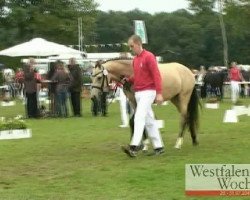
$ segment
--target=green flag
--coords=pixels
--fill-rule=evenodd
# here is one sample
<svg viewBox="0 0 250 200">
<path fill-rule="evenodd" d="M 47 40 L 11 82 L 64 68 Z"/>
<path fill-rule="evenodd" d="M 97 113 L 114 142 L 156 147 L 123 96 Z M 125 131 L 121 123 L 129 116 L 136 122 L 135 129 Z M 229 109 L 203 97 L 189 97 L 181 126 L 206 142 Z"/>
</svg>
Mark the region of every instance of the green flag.
<svg viewBox="0 0 250 200">
<path fill-rule="evenodd" d="M 143 44 L 149 43 L 148 42 L 147 36 L 146 29 L 144 21 L 138 20 L 134 20 L 134 26 L 135 34 L 141 37 L 142 41 Z"/>
</svg>

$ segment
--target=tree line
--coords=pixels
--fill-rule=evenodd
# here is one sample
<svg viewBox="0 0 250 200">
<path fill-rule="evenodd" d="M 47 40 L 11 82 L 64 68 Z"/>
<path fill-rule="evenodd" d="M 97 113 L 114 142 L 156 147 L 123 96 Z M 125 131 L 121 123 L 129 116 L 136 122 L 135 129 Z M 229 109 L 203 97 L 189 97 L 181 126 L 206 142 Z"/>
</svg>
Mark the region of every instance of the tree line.
<svg viewBox="0 0 250 200">
<path fill-rule="evenodd" d="M 68 45 L 78 45 L 78 19 L 82 17 L 83 29 L 83 39 L 84 49 L 88 52 L 102 52 L 129 51 L 128 47 L 122 43 L 127 43 L 128 38 L 134 31 L 134 27 L 133 20 L 143 20 L 146 26 L 148 38 L 148 43 L 145 47 L 163 58 L 164 62 L 168 62 L 177 61 L 193 68 L 197 68 L 201 65 L 209 66 L 214 65 L 224 65 L 223 58 L 223 41 L 219 14 L 222 14 L 225 27 L 227 40 L 229 61 L 236 61 L 243 64 L 250 64 L 250 24 L 249 20 L 250 14 L 250 0 L 189 0 L 189 10 L 182 9 L 171 13 L 163 12 L 152 14 L 138 10 L 138 9 L 127 12 L 114 11 L 106 12 L 98 10 L 98 6 L 94 0 L 5 0 L 0 0 L 0 50 L 26 41 L 35 37 L 41 37 L 48 40 Z M 11 65 L 18 65 L 20 58 L 12 59 L 14 58 L 0 57 L 0 62 L 5 62 Z M 223 3 L 223 10 L 219 13 L 217 3 Z"/>
</svg>

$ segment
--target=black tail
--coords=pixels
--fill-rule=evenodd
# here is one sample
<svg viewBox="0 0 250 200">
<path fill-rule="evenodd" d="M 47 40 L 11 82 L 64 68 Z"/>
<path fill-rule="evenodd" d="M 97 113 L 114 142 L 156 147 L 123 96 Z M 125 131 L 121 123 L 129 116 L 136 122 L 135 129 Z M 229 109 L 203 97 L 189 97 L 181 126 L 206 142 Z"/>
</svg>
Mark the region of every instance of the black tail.
<svg viewBox="0 0 250 200">
<path fill-rule="evenodd" d="M 188 123 L 189 131 L 190 131 L 193 143 L 193 145 L 197 145 L 198 144 L 197 137 L 197 131 L 199 127 L 199 105 L 201 108 L 201 103 L 195 87 L 194 88 L 192 92 L 188 106 L 188 120 L 187 125 Z"/>
</svg>

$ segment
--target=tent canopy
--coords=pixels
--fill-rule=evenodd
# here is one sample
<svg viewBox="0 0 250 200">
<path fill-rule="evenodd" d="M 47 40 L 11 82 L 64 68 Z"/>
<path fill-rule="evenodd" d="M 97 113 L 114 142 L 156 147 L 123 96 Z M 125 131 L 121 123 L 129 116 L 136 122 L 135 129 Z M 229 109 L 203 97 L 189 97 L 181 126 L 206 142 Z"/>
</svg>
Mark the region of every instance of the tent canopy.
<svg viewBox="0 0 250 200">
<path fill-rule="evenodd" d="M 0 55 L 15 57 L 22 56 L 48 56 L 64 54 L 75 54 L 75 55 L 79 54 L 83 54 L 83 52 L 81 52 L 72 48 L 63 45 L 48 41 L 44 39 L 40 38 L 35 38 L 27 42 L 8 48 L 4 50 L 0 51 Z"/>
</svg>

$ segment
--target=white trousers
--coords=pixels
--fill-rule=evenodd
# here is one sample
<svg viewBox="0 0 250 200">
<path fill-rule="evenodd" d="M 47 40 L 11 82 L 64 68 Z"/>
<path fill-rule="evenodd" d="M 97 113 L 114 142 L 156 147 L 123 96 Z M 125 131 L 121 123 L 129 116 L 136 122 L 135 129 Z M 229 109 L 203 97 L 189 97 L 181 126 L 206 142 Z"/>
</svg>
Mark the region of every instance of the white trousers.
<svg viewBox="0 0 250 200">
<path fill-rule="evenodd" d="M 156 91 L 152 90 L 147 90 L 143 91 L 135 92 L 135 96 L 137 104 L 136 111 L 135 109 L 134 128 L 134 132 L 130 145 L 139 146 L 141 142 L 144 129 L 145 128 L 146 128 L 148 135 L 151 140 L 154 149 L 163 147 L 163 144 L 159 129 L 156 123 L 154 115 L 152 108 L 152 105 L 155 99 L 156 95 Z"/>
<path fill-rule="evenodd" d="M 240 89 L 240 85 L 238 81 L 231 81 L 231 99 L 233 103 L 236 103 L 239 97 Z"/>
<path fill-rule="evenodd" d="M 127 104 L 127 99 L 124 93 L 122 88 L 118 87 L 117 88 L 118 91 L 117 91 L 119 94 L 120 109 L 121 117 L 122 125 L 128 126 L 129 122 L 128 121 Z"/>
</svg>

